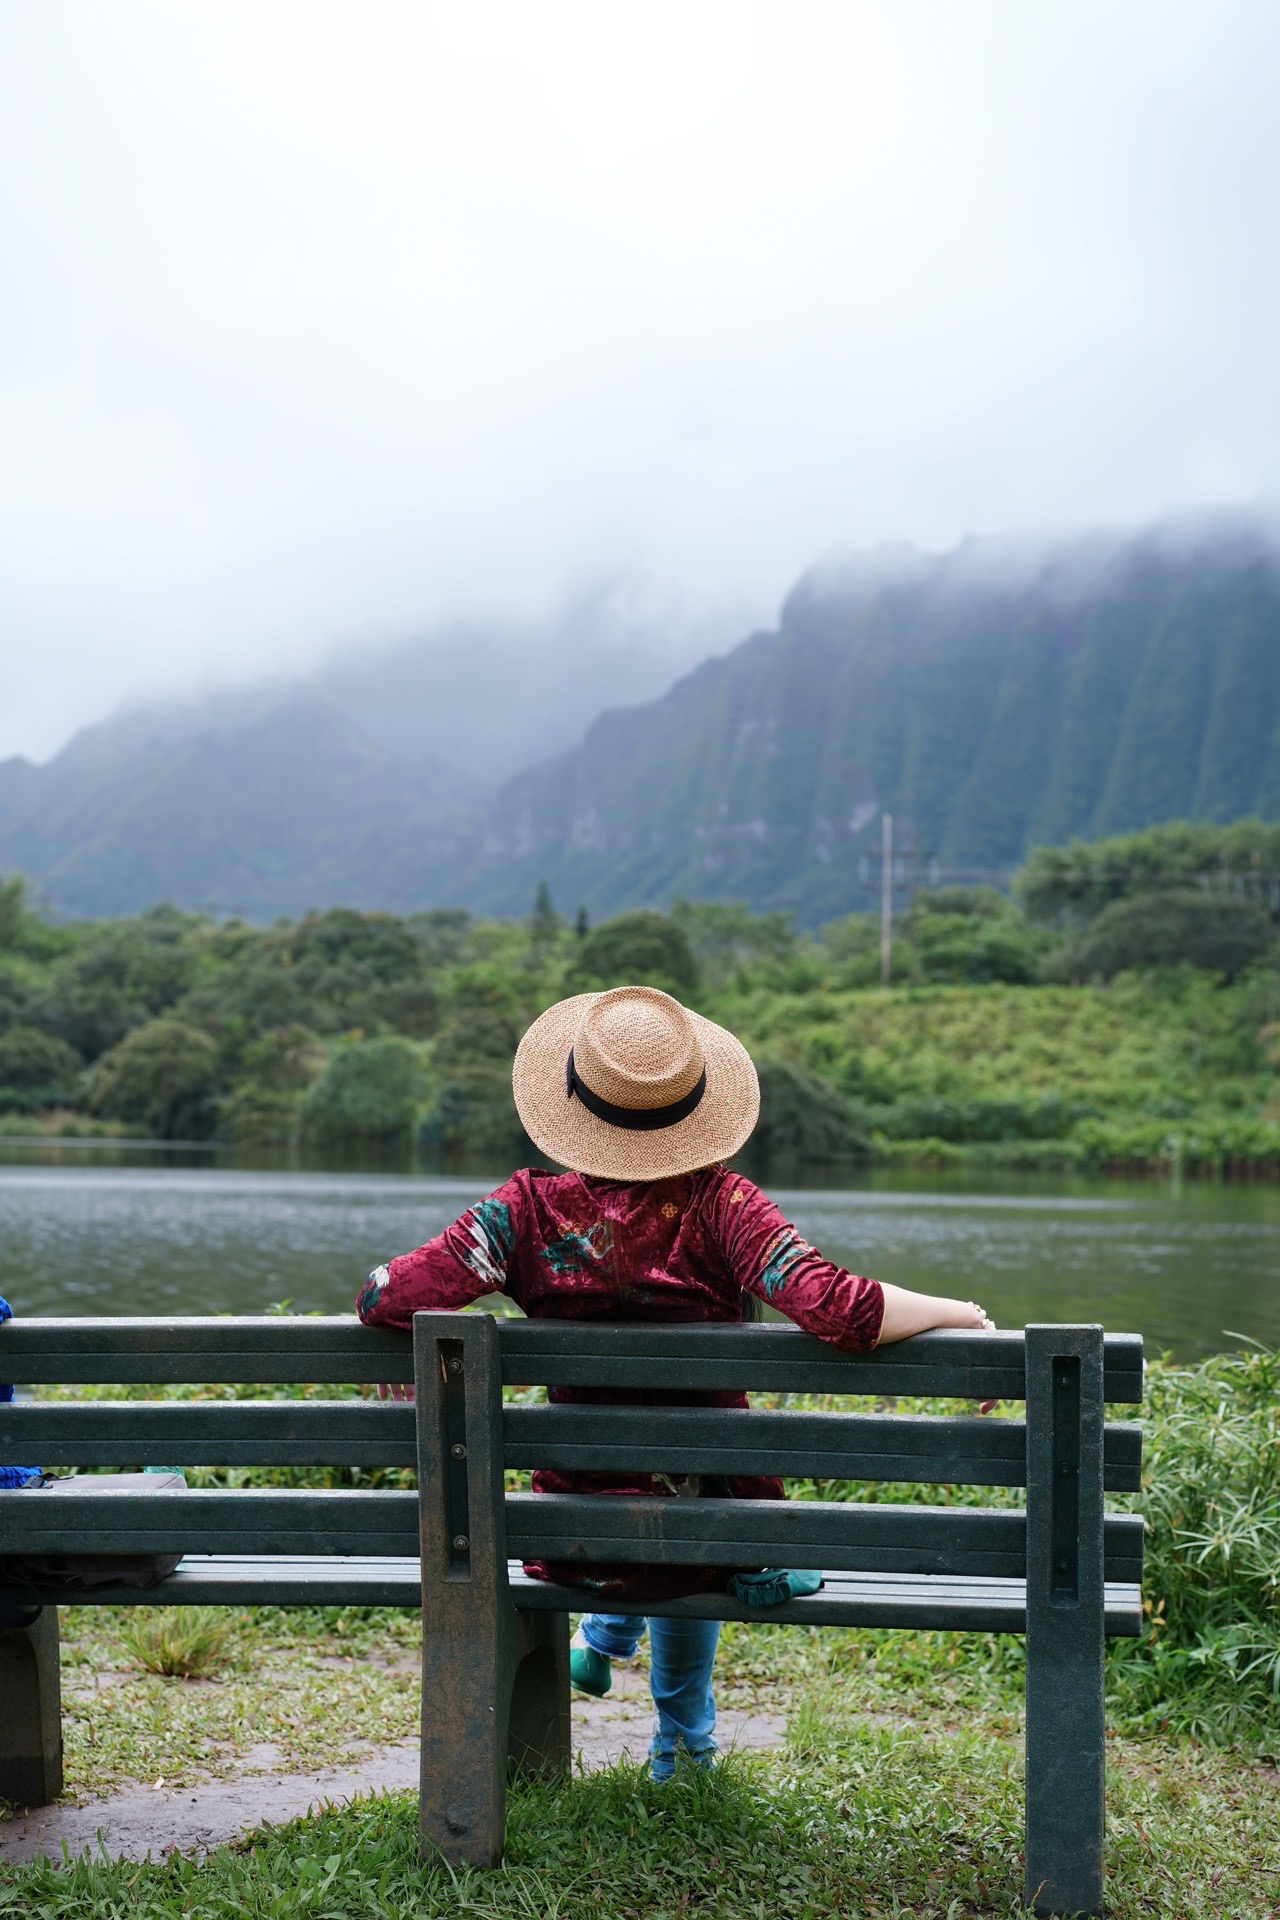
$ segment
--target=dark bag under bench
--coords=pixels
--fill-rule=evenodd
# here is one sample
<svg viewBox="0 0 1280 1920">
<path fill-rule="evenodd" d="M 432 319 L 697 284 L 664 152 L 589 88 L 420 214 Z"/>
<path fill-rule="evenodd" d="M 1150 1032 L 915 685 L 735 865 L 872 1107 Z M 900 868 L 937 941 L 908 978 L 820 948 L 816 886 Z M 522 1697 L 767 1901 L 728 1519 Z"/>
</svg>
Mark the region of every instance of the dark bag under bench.
<svg viewBox="0 0 1280 1920">
<path fill-rule="evenodd" d="M 1138 1402 L 1142 1389 L 1142 1342 L 1089 1327 L 1030 1327 L 1026 1333 L 924 1335 L 870 1356 L 840 1355 L 793 1329 L 769 1326 L 590 1326 L 464 1314 L 418 1315 L 413 1342 L 339 1317 L 13 1321 L 0 1328 L 0 1378 L 37 1383 L 253 1384 L 418 1382 L 418 1406 L 373 1400 L 23 1401 L 0 1408 L 0 1458 L 37 1460 L 47 1468 L 160 1465 L 419 1467 L 420 1490 L 239 1489 L 95 1491 L 91 1475 L 57 1503 L 0 1491 L 0 1553 L 184 1553 L 179 1569 L 152 1589 L 97 1587 L 75 1604 L 423 1605 L 423 1848 L 462 1863 L 500 1860 L 508 1771 L 569 1765 L 568 1619 L 590 1596 L 526 1578 L 521 1559 L 824 1567 L 825 1589 L 767 1614 L 798 1625 L 943 1627 L 1027 1633 L 1027 1892 L 1039 1913 L 1100 1912 L 1102 1872 L 1103 1636 L 1141 1631 L 1141 1519 L 1102 1515 L 1102 1490 L 1138 1487 L 1139 1429 L 1103 1423 L 1103 1401 Z M 742 1473 L 1027 1487 L 1027 1510 L 503 1494 L 503 1468 L 615 1466 L 680 1475 Z M 1027 1399 L 1027 1421 L 733 1409 L 513 1405 L 502 1403 L 501 1386 L 550 1384 Z M 40 1805 L 62 1789 L 56 1608 L 50 1603 L 31 1625 L 0 1632 L 0 1797 Z M 638 1606 L 640 1612 L 759 1619 L 723 1594 Z M 10 1605 L 60 1596 L 6 1589 Z"/>
</svg>

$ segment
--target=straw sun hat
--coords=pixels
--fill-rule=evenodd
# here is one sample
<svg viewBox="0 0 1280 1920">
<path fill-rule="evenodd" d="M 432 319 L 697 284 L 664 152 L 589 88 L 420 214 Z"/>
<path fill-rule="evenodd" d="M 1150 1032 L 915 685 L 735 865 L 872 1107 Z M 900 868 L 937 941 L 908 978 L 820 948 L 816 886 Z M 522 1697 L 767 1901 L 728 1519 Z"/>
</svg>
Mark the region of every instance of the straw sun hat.
<svg viewBox="0 0 1280 1920">
<path fill-rule="evenodd" d="M 522 1123 L 535 1144 L 553 1160 L 578 1172 L 623 1181 L 652 1180 L 688 1172 L 729 1157 L 742 1146 L 755 1127 L 761 1102 L 756 1072 L 748 1052 L 734 1036 L 655 987 L 633 986 L 571 996 L 548 1009 L 527 1031 L 517 1051 L 513 1073 L 514 1100 Z"/>
</svg>

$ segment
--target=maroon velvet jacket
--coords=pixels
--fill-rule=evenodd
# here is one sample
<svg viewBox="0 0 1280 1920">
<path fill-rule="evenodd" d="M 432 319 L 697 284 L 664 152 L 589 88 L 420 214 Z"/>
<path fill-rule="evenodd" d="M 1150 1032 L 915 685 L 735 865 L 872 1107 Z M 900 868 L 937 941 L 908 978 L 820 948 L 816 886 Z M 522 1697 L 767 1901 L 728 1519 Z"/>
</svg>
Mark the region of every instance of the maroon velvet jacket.
<svg viewBox="0 0 1280 1920">
<path fill-rule="evenodd" d="M 356 1304 L 365 1323 L 409 1330 L 414 1311 L 458 1308 L 498 1290 L 529 1316 L 679 1322 L 735 1321 L 751 1316 L 753 1298 L 776 1307 L 799 1326 L 843 1351 L 874 1347 L 883 1319 L 883 1292 L 877 1281 L 853 1275 L 823 1259 L 752 1182 L 719 1166 L 666 1180 L 631 1184 L 525 1168 L 430 1242 L 371 1274 Z M 532 1575 L 590 1588 L 601 1597 L 652 1599 L 723 1583 L 724 1569 L 582 1568 L 529 1563 Z M 542 1472 L 533 1475 L 535 1490 L 664 1496 L 677 1491 L 664 1475 Z M 551 1388 L 552 1400 L 675 1405 L 746 1406 L 746 1393 Z M 728 1490 L 737 1497 L 783 1497 L 780 1480 L 731 1478 Z"/>
</svg>

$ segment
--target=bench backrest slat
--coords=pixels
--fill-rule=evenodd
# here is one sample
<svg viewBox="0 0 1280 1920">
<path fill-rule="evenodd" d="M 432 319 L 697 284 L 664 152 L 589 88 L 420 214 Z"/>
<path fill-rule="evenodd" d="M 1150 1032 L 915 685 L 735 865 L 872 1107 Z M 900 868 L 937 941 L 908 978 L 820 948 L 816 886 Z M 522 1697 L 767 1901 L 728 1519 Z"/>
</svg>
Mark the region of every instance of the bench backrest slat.
<svg viewBox="0 0 1280 1920">
<path fill-rule="evenodd" d="M 786 1477 L 1022 1487 L 1026 1485 L 1026 1425 L 1020 1419 L 694 1408 L 577 1405 L 537 1406 L 508 1405 L 503 1415 L 504 1465 L 514 1469 L 547 1468 L 562 1471 L 635 1471 L 677 1475 L 782 1475 Z M 1141 1484 L 1141 1428 L 1113 1422 L 1104 1431 L 1104 1483 L 1110 1491 L 1135 1491 Z"/>
<path fill-rule="evenodd" d="M 310 1401 L 20 1402 L 0 1406 L 0 1459 L 37 1462 L 48 1471 L 75 1466 L 310 1466 L 414 1467 L 417 1456 L 413 1405 L 360 1400 Z"/>
<path fill-rule="evenodd" d="M 757 1324 L 635 1324 L 513 1319 L 499 1322 L 502 1375 L 505 1384 L 685 1389 L 716 1389 L 1022 1400 L 1026 1391 L 1025 1340 L 1022 1332 L 973 1333 L 949 1330 L 920 1335 L 869 1354 L 839 1353 L 795 1328 Z M 1109 1402 L 1136 1403 L 1142 1398 L 1143 1361 L 1140 1335 L 1104 1335 L 1105 1397 Z"/>
<path fill-rule="evenodd" d="M 1026 1573 L 1026 1513 L 1020 1509 L 790 1501 L 631 1498 L 616 1496 L 514 1494 L 506 1499 L 506 1540 L 513 1556 L 557 1561 L 716 1565 L 758 1565 L 762 1549 L 779 1566 L 1020 1578 Z M 1104 1525 L 1109 1579 L 1135 1579 L 1141 1566 L 1143 1523 L 1139 1516 L 1110 1516 Z"/>
<path fill-rule="evenodd" d="M 983 1334 L 947 1331 L 921 1335 L 872 1354 L 839 1354 L 795 1328 L 759 1325 L 599 1324 L 513 1318 L 499 1321 L 502 1377 L 510 1385 L 560 1384 L 703 1390 L 723 1387 L 765 1391 L 1019 1399 L 1025 1398 L 1025 1346 L 1022 1332 Z M 25 1383 L 330 1383 L 407 1382 L 413 1378 L 409 1342 L 400 1333 L 364 1327 L 350 1316 L 21 1319 L 0 1327 L 0 1378 Z M 1104 1336 L 1105 1397 L 1108 1402 L 1137 1404 L 1142 1398 L 1142 1342 L 1139 1335 Z"/>
<path fill-rule="evenodd" d="M 413 1377 L 410 1344 L 403 1333 L 363 1326 L 352 1316 L 219 1316 L 41 1319 L 12 1320 L 0 1328 L 0 1379 L 25 1384 L 58 1383 L 253 1384 L 409 1382 Z"/>
</svg>

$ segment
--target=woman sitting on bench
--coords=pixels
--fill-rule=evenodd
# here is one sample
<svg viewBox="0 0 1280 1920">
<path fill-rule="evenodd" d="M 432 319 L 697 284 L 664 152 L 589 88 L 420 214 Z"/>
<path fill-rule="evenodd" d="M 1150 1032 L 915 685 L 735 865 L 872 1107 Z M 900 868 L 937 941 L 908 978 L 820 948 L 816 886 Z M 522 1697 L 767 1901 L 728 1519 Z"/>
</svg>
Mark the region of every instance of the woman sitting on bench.
<svg viewBox="0 0 1280 1920">
<path fill-rule="evenodd" d="M 921 1295 L 847 1272 L 822 1258 L 754 1185 L 722 1164 L 745 1144 L 759 1117 L 759 1087 L 751 1057 L 733 1035 L 652 987 L 627 987 L 566 999 L 543 1014 L 526 1033 L 516 1055 L 513 1083 L 520 1120 L 537 1146 L 568 1172 L 523 1169 L 427 1244 L 374 1270 L 356 1302 L 362 1322 L 409 1330 L 415 1311 L 460 1309 L 490 1291 L 501 1291 L 530 1317 L 706 1322 L 751 1319 L 764 1301 L 834 1348 L 856 1352 L 937 1327 L 983 1329 L 993 1324 L 974 1303 Z M 574 1685 L 597 1695 L 609 1691 L 611 1659 L 632 1656 L 646 1628 L 643 1604 L 741 1581 L 732 1569 L 530 1563 L 528 1574 L 574 1587 L 610 1612 L 588 1612 L 572 1645 L 571 1668 Z M 652 1692 L 658 1720 L 650 1754 L 654 1778 L 669 1779 L 680 1756 L 706 1766 L 716 1753 L 711 1677 L 720 1623 L 656 1616 L 649 1620 Z M 664 1474 L 545 1471 L 533 1475 L 535 1491 L 661 1496 L 783 1498 L 781 1480 L 750 1477 L 677 1481 Z M 553 1401 L 746 1407 L 745 1393 L 581 1389 L 549 1388 Z M 815 1588 L 817 1576 L 781 1572 L 761 1585 L 769 1602 Z"/>
</svg>

